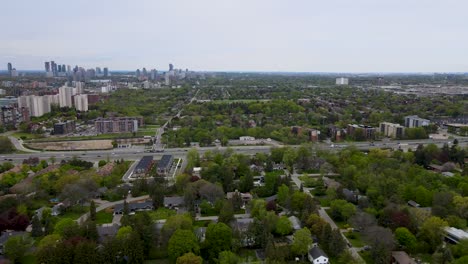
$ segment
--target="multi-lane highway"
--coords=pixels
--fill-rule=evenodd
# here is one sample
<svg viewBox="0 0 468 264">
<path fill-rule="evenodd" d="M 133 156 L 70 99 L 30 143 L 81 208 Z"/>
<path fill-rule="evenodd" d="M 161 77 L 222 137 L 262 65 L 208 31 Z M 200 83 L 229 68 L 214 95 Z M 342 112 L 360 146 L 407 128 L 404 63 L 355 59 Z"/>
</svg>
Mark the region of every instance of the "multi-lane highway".
<svg viewBox="0 0 468 264">
<path fill-rule="evenodd" d="M 146 155 L 152 155 L 157 159 L 165 154 L 170 154 L 177 158 L 181 158 L 185 157 L 187 152 L 190 148 L 168 148 L 164 152 L 156 153 L 145 152 L 143 147 L 134 147 L 128 148 L 109 150 L 87 151 L 50 151 L 15 154 L 8 154 L 0 155 L 0 162 L 7 161 L 18 163 L 27 158 L 32 157 L 37 157 L 41 159 L 49 159 L 53 156 L 57 162 L 75 157 L 85 160 L 92 161 L 104 160 L 108 159 L 113 160 L 119 159 L 130 160 L 137 160 Z M 440 147 L 445 143 L 452 144 L 452 140 L 436 140 L 429 139 L 425 140 L 389 141 L 379 141 L 372 143 L 366 142 L 344 143 L 330 143 L 332 144 L 320 143 L 316 144 L 317 148 L 332 150 L 339 150 L 352 145 L 356 146 L 358 149 L 365 150 L 375 148 L 391 148 L 396 149 L 400 148 L 404 150 L 410 148 L 414 150 L 419 144 L 427 145 L 433 143 Z M 270 152 L 271 146 L 265 145 L 263 146 L 230 146 L 235 152 L 250 155 L 261 152 L 266 153 Z M 201 155 L 207 151 L 226 150 L 228 147 L 198 147 L 197 149 Z M 458 138 L 459 145 L 463 147 L 467 147 L 468 138 Z M 298 144 L 290 147 L 297 148 Z"/>
</svg>

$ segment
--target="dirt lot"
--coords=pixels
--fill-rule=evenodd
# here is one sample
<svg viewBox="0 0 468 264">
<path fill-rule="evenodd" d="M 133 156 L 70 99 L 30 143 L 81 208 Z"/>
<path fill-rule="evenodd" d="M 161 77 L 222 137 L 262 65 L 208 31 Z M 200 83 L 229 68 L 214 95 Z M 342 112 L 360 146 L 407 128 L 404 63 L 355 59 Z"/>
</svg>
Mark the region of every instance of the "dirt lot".
<svg viewBox="0 0 468 264">
<path fill-rule="evenodd" d="M 58 151 L 81 150 L 94 150 L 111 149 L 113 148 L 112 144 L 112 140 L 87 140 L 85 141 L 74 141 L 52 142 L 30 143 L 27 146 L 34 149 Z"/>
</svg>

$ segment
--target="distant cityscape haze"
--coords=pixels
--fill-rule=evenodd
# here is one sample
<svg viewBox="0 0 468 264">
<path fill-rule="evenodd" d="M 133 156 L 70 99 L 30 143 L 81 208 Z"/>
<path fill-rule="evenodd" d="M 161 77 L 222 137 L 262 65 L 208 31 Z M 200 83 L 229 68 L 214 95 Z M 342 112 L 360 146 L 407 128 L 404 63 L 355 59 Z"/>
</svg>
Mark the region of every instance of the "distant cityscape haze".
<svg viewBox="0 0 468 264">
<path fill-rule="evenodd" d="M 0 70 L 4 69 L 8 62 L 12 62 L 17 70 L 43 70 L 44 61 L 54 60 L 85 67 L 107 67 L 111 70 L 134 70 L 144 67 L 165 71 L 169 62 L 194 70 L 239 71 L 338 72 L 468 72 L 468 32 L 466 14 L 468 2 L 457 0 L 440 1 L 432 0 L 416 0 L 412 1 L 394 0 L 374 1 L 370 0 L 294 1 L 249 1 L 245 0 L 229 1 L 109 1 L 23 1 L 2 2 L 2 18 L 9 23 L 3 27 L 0 36 Z"/>
</svg>

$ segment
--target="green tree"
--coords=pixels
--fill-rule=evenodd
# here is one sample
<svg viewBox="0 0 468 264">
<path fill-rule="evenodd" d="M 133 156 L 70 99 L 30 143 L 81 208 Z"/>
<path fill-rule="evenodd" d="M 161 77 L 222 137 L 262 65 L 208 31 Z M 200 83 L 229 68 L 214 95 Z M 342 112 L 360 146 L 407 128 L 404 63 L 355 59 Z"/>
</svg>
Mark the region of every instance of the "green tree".
<svg viewBox="0 0 468 264">
<path fill-rule="evenodd" d="M 90 205 L 90 220 L 92 221 L 96 221 L 96 206 L 94 200 L 91 200 Z"/>
<path fill-rule="evenodd" d="M 13 145 L 9 139 L 9 138 L 4 136 L 0 136 L 0 153 L 4 154 L 8 153 L 12 153 L 14 150 L 15 149 Z"/>
<path fill-rule="evenodd" d="M 428 218 L 428 219 L 424 221 L 419 231 L 419 238 L 423 241 L 427 242 L 429 245 L 432 251 L 435 251 L 438 246 L 442 243 L 444 232 L 444 228 L 448 226 L 448 223 L 444 220 L 438 217 L 433 216 Z"/>
<path fill-rule="evenodd" d="M 417 244 L 417 240 L 416 238 L 407 228 L 403 227 L 400 227 L 395 230 L 395 237 L 397 241 L 402 247 L 406 248 L 409 252 L 413 252 L 415 249 Z"/>
<path fill-rule="evenodd" d="M 33 240 L 28 236 L 30 235 L 19 235 L 17 236 L 13 236 L 8 238 L 4 245 L 4 252 L 7 257 L 14 263 L 18 262 L 31 248 L 33 244 Z"/>
<path fill-rule="evenodd" d="M 291 223 L 287 217 L 285 216 L 281 216 L 276 223 L 275 233 L 280 234 L 278 235 L 284 236 L 290 234 L 292 231 L 292 227 Z"/>
<path fill-rule="evenodd" d="M 278 188 L 277 197 L 278 203 L 283 206 L 285 205 L 287 201 L 290 197 L 290 191 L 289 187 L 284 184 L 283 184 Z"/>
<path fill-rule="evenodd" d="M 202 264 L 203 262 L 203 261 L 202 257 L 198 256 L 191 252 L 185 254 L 184 255 L 177 258 L 176 264 Z"/>
<path fill-rule="evenodd" d="M 32 229 L 31 233 L 32 237 L 41 237 L 43 234 L 43 228 L 42 224 L 37 215 L 34 215 L 33 219 L 32 220 Z"/>
<path fill-rule="evenodd" d="M 331 233 L 331 239 L 328 243 L 328 252 L 331 256 L 336 257 L 342 254 L 345 250 L 346 246 L 346 242 L 345 242 L 341 233 L 339 229 L 333 229 Z"/>
<path fill-rule="evenodd" d="M 221 223 L 229 224 L 234 218 L 234 209 L 232 204 L 231 201 L 226 200 L 226 201 L 223 202 L 223 207 L 222 207 L 218 218 L 218 222 L 223 222 Z"/>
<path fill-rule="evenodd" d="M 54 227 L 54 233 L 58 234 L 62 237 L 66 239 L 76 236 L 80 235 L 80 230 L 78 224 L 73 220 L 69 218 L 63 218 L 56 223 Z"/>
<path fill-rule="evenodd" d="M 283 157 L 283 161 L 284 163 L 287 167 L 290 172 L 293 172 L 293 167 L 296 161 L 297 157 L 297 155 L 294 149 L 290 148 L 287 148 L 284 153 Z"/>
<path fill-rule="evenodd" d="M 186 253 L 191 252 L 198 254 L 200 249 L 198 243 L 197 239 L 193 232 L 188 230 L 177 229 L 171 237 L 169 241 L 168 248 L 168 254 L 170 258 L 174 261 L 176 261 L 178 257 L 182 256 Z"/>
<path fill-rule="evenodd" d="M 76 264 L 101 263 L 102 263 L 101 256 L 98 251 L 98 248 L 96 243 L 91 241 L 82 241 L 75 246 L 74 253 L 74 258 L 73 263 Z"/>
<path fill-rule="evenodd" d="M 356 213 L 356 208 L 353 204 L 349 203 L 344 200 L 339 199 L 331 202 L 330 206 L 332 217 L 333 217 L 338 220 L 347 220 Z"/>
<path fill-rule="evenodd" d="M 230 251 L 221 251 L 218 258 L 219 264 L 236 264 L 240 261 L 239 260 L 238 256 L 234 253 Z"/>
<path fill-rule="evenodd" d="M 257 218 L 261 219 L 265 216 L 266 212 L 266 204 L 265 200 L 261 199 L 255 199 L 251 201 L 250 202 L 249 206 L 250 208 L 250 212 L 251 216 Z"/>
<path fill-rule="evenodd" d="M 291 247 L 292 252 L 297 255 L 301 255 L 303 257 L 308 252 L 309 248 L 312 244 L 312 240 L 310 231 L 306 228 L 301 228 L 303 229 L 297 230 L 294 234 L 293 243 Z"/>
<path fill-rule="evenodd" d="M 116 235 L 116 238 L 120 240 L 122 240 L 128 238 L 133 231 L 133 228 L 130 226 L 124 226 L 120 227 Z"/>
<path fill-rule="evenodd" d="M 211 223 L 207 228 L 206 235 L 206 239 L 205 241 L 206 245 L 209 250 L 209 256 L 210 260 L 218 259 L 218 254 L 223 251 L 227 251 L 231 249 L 232 237 L 232 231 L 230 227 L 223 223 L 215 223 L 217 224 Z"/>
</svg>

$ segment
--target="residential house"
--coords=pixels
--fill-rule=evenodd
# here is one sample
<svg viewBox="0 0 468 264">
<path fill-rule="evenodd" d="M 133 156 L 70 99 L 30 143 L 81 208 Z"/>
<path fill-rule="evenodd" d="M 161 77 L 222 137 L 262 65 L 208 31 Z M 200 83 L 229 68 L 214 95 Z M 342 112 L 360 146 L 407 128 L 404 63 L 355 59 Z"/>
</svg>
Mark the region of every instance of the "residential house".
<svg viewBox="0 0 468 264">
<path fill-rule="evenodd" d="M 172 208 L 179 207 L 185 205 L 185 202 L 184 197 L 180 196 L 175 196 L 171 197 L 164 197 L 164 202 L 163 200 L 164 207 L 172 209 Z"/>
<path fill-rule="evenodd" d="M 133 177 L 143 177 L 147 175 L 151 169 L 151 168 L 153 164 L 153 156 L 144 156 L 138 163 L 133 172 L 132 178 Z"/>
<path fill-rule="evenodd" d="M 407 202 L 408 205 L 412 207 L 419 208 L 420 206 L 421 205 L 416 202 L 412 200 L 411 200 Z"/>
<path fill-rule="evenodd" d="M 128 207 L 129 213 L 133 213 L 139 211 L 143 211 L 154 210 L 154 206 L 153 206 L 152 202 L 148 201 L 149 202 L 135 203 L 128 203 Z M 121 214 L 123 214 L 124 208 L 124 203 L 120 203 L 122 204 L 116 204 L 114 208 L 114 215 Z"/>
<path fill-rule="evenodd" d="M 291 225 L 293 229 L 293 230 L 297 231 L 297 230 L 301 229 L 301 224 L 299 219 L 295 216 L 291 216 L 288 218 L 291 223 Z"/>
<path fill-rule="evenodd" d="M 161 175 L 167 176 L 172 166 L 173 160 L 173 156 L 171 155 L 163 155 L 161 159 L 158 163 L 157 168 L 157 173 Z"/>
<path fill-rule="evenodd" d="M 253 199 L 253 196 L 249 193 L 241 193 L 237 190 L 233 192 L 227 192 L 226 197 L 229 201 L 231 199 L 236 195 L 240 195 L 242 200 L 244 204 L 245 205 Z"/>
<path fill-rule="evenodd" d="M 97 226 L 97 230 L 99 237 L 99 242 L 103 242 L 116 236 L 117 233 L 119 229 L 119 225 L 115 224 L 102 224 L 104 225 L 99 225 Z"/>
<path fill-rule="evenodd" d="M 309 250 L 308 254 L 308 258 L 311 263 L 316 264 L 327 264 L 329 263 L 329 259 L 327 255 L 318 247 L 313 247 Z"/>
</svg>

